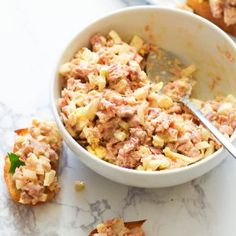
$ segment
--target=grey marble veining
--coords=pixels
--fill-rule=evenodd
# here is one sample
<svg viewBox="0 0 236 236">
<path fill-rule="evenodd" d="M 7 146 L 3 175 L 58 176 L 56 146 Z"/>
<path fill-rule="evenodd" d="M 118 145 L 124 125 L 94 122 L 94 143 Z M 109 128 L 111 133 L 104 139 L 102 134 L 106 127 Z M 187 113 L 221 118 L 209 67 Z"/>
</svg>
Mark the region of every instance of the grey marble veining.
<svg viewBox="0 0 236 236">
<path fill-rule="evenodd" d="M 16 0 L 0 1 L 0 34 L 2 42 L 0 46 L 0 61 L 2 66 L 0 80 L 2 85 L 0 89 L 0 224 L 0 236 L 23 236 L 28 235 L 52 236 L 75 235 L 84 236 L 99 223 L 107 219 L 119 216 L 127 220 L 148 219 L 144 226 L 147 236 L 223 236 L 235 236 L 236 189 L 235 185 L 236 175 L 236 162 L 230 158 L 226 159 L 222 164 L 206 175 L 196 180 L 173 188 L 157 189 L 144 189 L 129 187 L 115 183 L 98 175 L 83 165 L 71 151 L 65 146 L 60 165 L 60 175 L 61 191 L 55 199 L 49 203 L 34 207 L 28 207 L 15 203 L 9 198 L 3 178 L 3 167 L 5 154 L 11 150 L 14 138 L 14 130 L 28 125 L 33 117 L 46 118 L 52 118 L 49 102 L 49 81 L 57 58 L 61 51 L 69 40 L 83 26 L 100 15 L 112 10 L 134 4 L 142 4 L 143 1 L 112 1 L 106 0 L 94 1 L 90 0 L 84 1 L 71 0 L 67 1 L 39 1 L 25 0 L 20 3 Z M 75 180 L 82 180 L 87 184 L 84 191 L 76 192 L 73 185 Z"/>
</svg>

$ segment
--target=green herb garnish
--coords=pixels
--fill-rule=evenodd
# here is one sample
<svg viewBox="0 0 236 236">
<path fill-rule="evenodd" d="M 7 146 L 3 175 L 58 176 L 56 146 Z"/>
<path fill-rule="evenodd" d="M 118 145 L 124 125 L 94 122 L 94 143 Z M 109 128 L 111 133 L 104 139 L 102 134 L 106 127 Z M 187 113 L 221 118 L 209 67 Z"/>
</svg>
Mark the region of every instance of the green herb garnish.
<svg viewBox="0 0 236 236">
<path fill-rule="evenodd" d="M 20 157 L 17 155 L 13 153 L 8 153 L 9 161 L 10 159 L 11 165 L 9 171 L 9 173 L 13 174 L 15 173 L 15 169 L 20 166 L 25 165 L 25 162 L 24 162 L 19 159 Z"/>
</svg>

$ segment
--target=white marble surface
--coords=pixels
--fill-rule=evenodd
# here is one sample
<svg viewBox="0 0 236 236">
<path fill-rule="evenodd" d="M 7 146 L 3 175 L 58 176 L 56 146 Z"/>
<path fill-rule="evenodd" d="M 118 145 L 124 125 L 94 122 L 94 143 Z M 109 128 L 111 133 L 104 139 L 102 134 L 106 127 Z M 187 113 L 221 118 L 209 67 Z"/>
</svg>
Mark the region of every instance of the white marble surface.
<svg viewBox="0 0 236 236">
<path fill-rule="evenodd" d="M 146 190 L 119 185 L 101 177 L 94 173 L 78 161 L 74 155 L 66 148 L 62 160 L 60 172 L 60 179 L 62 190 L 55 200 L 45 205 L 34 207 L 27 207 L 13 203 L 10 199 L 3 180 L 3 160 L 5 153 L 11 149 L 14 136 L 13 130 L 28 124 L 32 117 L 51 118 L 49 102 L 49 84 L 53 68 L 60 53 L 72 36 L 76 34 L 79 29 L 95 18 L 109 11 L 123 7 L 127 5 L 142 4 L 142 0 L 129 1 L 91 0 L 82 1 L 78 0 L 42 0 L 38 1 L 28 0 L 0 0 L 0 58 L 1 72 L 0 79 L 1 83 L 0 90 L 0 171 L 1 175 L 0 188 L 0 236 L 41 235 L 45 236 L 68 235 L 87 235 L 88 231 L 103 220 L 113 217 L 120 216 L 127 220 L 148 219 L 144 227 L 148 236 L 232 236 L 236 235 L 235 230 L 236 202 L 236 163 L 230 156 L 218 167 L 206 175 L 189 183 L 172 188 Z M 86 189 L 82 192 L 76 193 L 73 188 L 73 182 L 78 179 L 86 182 Z"/>
</svg>

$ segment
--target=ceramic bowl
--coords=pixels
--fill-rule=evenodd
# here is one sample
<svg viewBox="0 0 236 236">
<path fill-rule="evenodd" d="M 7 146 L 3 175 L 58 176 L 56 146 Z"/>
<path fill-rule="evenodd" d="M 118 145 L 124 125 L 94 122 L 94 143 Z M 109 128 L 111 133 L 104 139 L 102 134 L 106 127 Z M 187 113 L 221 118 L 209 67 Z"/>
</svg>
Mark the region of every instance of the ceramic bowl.
<svg viewBox="0 0 236 236">
<path fill-rule="evenodd" d="M 123 168 L 106 162 L 92 155 L 76 142 L 65 128 L 60 118 L 58 106 L 58 99 L 60 96 L 61 86 L 61 82 L 58 76 L 58 69 L 60 65 L 70 60 L 78 49 L 84 46 L 89 46 L 89 38 L 96 33 L 106 34 L 112 29 L 118 32 L 124 40 L 130 40 L 134 34 L 141 36 L 144 40 L 158 45 L 177 54 L 187 63 L 194 63 L 198 69 L 196 73 L 197 84 L 194 90 L 193 96 L 197 98 L 204 99 L 212 98 L 217 95 L 226 95 L 230 93 L 236 96 L 236 46 L 230 37 L 217 27 L 208 21 L 192 13 L 181 10 L 147 6 L 127 8 L 112 13 L 98 19 L 79 32 L 75 38 L 70 42 L 60 58 L 55 71 L 51 91 L 51 100 L 54 116 L 65 141 L 70 148 L 84 164 L 99 174 L 113 181 L 132 186 L 151 188 L 172 186 L 187 182 L 204 174 L 219 164 L 227 155 L 225 150 L 220 149 L 208 157 L 196 163 L 189 166 L 177 169 L 152 172 L 139 171 Z"/>
</svg>

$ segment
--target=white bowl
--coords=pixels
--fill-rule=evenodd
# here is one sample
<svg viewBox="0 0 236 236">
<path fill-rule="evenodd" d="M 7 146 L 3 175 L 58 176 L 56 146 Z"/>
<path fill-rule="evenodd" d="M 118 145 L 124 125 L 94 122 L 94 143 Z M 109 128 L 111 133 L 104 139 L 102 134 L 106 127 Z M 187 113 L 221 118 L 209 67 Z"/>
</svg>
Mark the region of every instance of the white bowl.
<svg viewBox="0 0 236 236">
<path fill-rule="evenodd" d="M 229 93 L 236 95 L 235 83 L 236 75 L 236 46 L 229 36 L 217 27 L 208 21 L 191 13 L 180 10 L 146 6 L 138 7 L 128 8 L 117 11 L 95 21 L 80 32 L 69 44 L 62 55 L 56 68 L 52 88 L 52 104 L 54 116 L 65 141 L 70 148 L 84 164 L 99 174 L 111 180 L 127 185 L 150 188 L 155 187 L 164 187 L 177 185 L 199 177 L 213 168 L 223 160 L 226 154 L 224 150 L 219 150 L 210 156 L 192 165 L 177 169 L 152 172 L 147 172 L 128 169 L 113 165 L 97 158 L 87 151 L 75 141 L 65 128 L 60 118 L 57 102 L 60 95 L 61 83 L 58 77 L 58 67 L 65 62 L 69 61 L 77 50 L 83 46 L 88 46 L 89 38 L 94 34 L 100 32 L 106 34 L 112 29 L 116 30 L 124 40 L 129 40 L 135 34 L 137 34 L 147 41 L 160 45 L 161 47 L 171 51 L 182 57 L 186 62 L 193 63 L 197 66 L 198 70 L 196 74 L 198 82 L 194 92 L 194 96 L 203 99 L 208 99 L 220 94 L 226 95 Z"/>
</svg>

